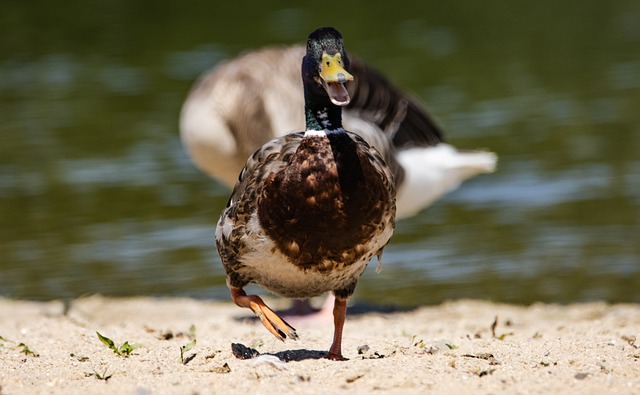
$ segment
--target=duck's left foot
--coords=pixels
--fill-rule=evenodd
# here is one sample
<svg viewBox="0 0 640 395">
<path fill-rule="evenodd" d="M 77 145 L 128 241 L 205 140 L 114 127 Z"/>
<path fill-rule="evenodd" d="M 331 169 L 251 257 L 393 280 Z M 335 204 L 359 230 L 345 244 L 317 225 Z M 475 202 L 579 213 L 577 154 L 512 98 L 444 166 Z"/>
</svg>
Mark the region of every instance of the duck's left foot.
<svg viewBox="0 0 640 395">
<path fill-rule="evenodd" d="M 344 357 L 340 354 L 335 354 L 331 352 L 329 352 L 323 356 L 325 357 L 323 358 L 336 361 L 346 361 L 349 359 Z"/>
<path fill-rule="evenodd" d="M 295 329 L 275 313 L 272 309 L 268 307 L 260 297 L 256 295 L 247 295 L 243 289 L 239 288 L 231 288 L 231 295 L 234 302 L 239 306 L 251 309 L 261 321 L 265 328 L 281 341 L 283 341 L 288 337 L 293 340 L 297 340 L 298 336 Z"/>
<path fill-rule="evenodd" d="M 334 307 L 333 311 L 334 319 L 334 337 L 333 342 L 328 352 L 324 357 L 327 359 L 338 361 L 343 361 L 348 360 L 343 357 L 341 350 L 342 336 L 343 328 L 346 316 L 346 307 L 347 299 L 340 299 L 336 298 L 334 302 Z"/>
</svg>

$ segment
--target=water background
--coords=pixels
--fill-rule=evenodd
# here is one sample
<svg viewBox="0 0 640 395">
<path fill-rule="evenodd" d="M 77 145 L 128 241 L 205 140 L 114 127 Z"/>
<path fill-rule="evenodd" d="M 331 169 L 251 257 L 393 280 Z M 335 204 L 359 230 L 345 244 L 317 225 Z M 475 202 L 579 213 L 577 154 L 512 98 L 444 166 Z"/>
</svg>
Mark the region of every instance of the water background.
<svg viewBox="0 0 640 395">
<path fill-rule="evenodd" d="M 421 99 L 447 131 L 448 142 L 462 148 L 489 148 L 500 155 L 499 172 L 476 178 L 416 217 L 398 222 L 397 231 L 384 256 L 384 270 L 377 275 L 371 267 L 359 283 L 355 300 L 378 305 L 412 306 L 468 297 L 515 303 L 589 301 L 640 302 L 640 2 L 632 0 L 600 1 L 407 1 L 398 3 L 358 1 L 333 7 L 308 7 L 289 1 L 236 2 L 184 1 L 73 1 L 63 2 L 3 0 L 0 12 L 0 295 L 16 298 L 39 299 L 72 298 L 83 294 L 185 296 L 229 300 L 222 269 L 213 241 L 215 223 L 230 191 L 197 171 L 180 145 L 177 125 L 180 107 L 197 75 L 223 59 L 263 45 L 299 43 L 317 26 L 333 25 L 343 32 L 347 49 L 363 57 L 403 88 Z"/>
</svg>

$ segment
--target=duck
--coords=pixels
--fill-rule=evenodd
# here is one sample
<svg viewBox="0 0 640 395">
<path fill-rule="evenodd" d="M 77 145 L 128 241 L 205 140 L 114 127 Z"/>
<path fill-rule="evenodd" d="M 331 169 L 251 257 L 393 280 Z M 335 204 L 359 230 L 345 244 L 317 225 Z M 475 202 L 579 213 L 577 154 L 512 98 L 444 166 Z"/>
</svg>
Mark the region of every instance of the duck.
<svg viewBox="0 0 640 395">
<path fill-rule="evenodd" d="M 251 282 L 281 296 L 291 298 L 309 298 L 331 291 L 335 297 L 333 341 L 325 357 L 332 360 L 344 360 L 341 344 L 348 298 L 353 294 L 359 278 L 374 256 L 379 260 L 395 229 L 396 207 L 396 186 L 394 173 L 380 152 L 357 134 L 344 130 L 342 123 L 342 109 L 351 99 L 345 85 L 355 77 L 350 73 L 350 61 L 345 51 L 342 35 L 333 27 L 318 28 L 309 35 L 301 68 L 304 97 L 305 130 L 284 135 L 269 141 L 250 156 L 240 173 L 227 204 L 216 226 L 215 239 L 232 299 L 237 306 L 252 310 L 268 331 L 281 340 L 298 338 L 297 332 L 257 295 L 248 295 L 243 289 Z"/>
<path fill-rule="evenodd" d="M 281 46 L 248 51 L 234 58 L 222 62 L 203 74 L 193 85 L 180 111 L 180 134 L 183 145 L 192 161 L 202 171 L 230 188 L 235 185 L 236 177 L 251 154 L 270 139 L 305 128 L 303 85 L 300 76 L 300 61 L 307 51 L 303 45 Z M 446 194 L 457 188 L 465 181 L 480 174 L 495 172 L 497 160 L 496 153 L 483 150 L 461 150 L 445 142 L 445 133 L 420 101 L 396 87 L 389 79 L 357 56 L 350 56 L 350 71 L 356 78 L 346 86 L 351 101 L 343 108 L 343 124 L 346 130 L 358 134 L 379 151 L 394 173 L 397 189 L 397 217 L 401 219 L 415 216 Z"/>
</svg>

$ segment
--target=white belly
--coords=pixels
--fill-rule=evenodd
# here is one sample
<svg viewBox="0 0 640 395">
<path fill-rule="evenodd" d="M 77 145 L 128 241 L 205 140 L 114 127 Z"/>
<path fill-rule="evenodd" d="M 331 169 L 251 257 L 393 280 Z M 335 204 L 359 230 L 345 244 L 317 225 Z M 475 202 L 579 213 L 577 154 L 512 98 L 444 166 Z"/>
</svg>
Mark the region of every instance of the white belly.
<svg viewBox="0 0 640 395">
<path fill-rule="evenodd" d="M 349 286 L 359 278 L 371 259 L 371 255 L 366 254 L 359 260 L 341 269 L 334 268 L 324 271 L 319 271 L 315 269 L 302 269 L 295 265 L 283 254 L 277 248 L 275 244 L 260 231 L 256 231 L 257 217 L 254 213 L 246 228 L 253 229 L 244 236 L 252 239 L 246 243 L 252 246 L 251 250 L 245 253 L 240 259 L 244 266 L 237 271 L 244 277 L 252 279 L 253 282 L 279 295 L 294 298 L 303 298 L 317 296 L 328 291 L 342 289 Z M 372 245 L 370 251 L 376 251 L 381 247 L 376 245 L 376 240 L 371 240 Z"/>
</svg>

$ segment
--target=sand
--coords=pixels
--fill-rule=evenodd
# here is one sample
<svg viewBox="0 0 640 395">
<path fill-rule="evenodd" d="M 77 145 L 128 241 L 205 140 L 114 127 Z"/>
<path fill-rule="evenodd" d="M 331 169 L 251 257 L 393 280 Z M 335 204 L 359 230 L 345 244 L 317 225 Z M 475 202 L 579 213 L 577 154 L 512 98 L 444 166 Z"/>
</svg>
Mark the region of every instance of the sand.
<svg viewBox="0 0 640 395">
<path fill-rule="evenodd" d="M 332 337 L 332 323 L 298 326 L 299 341 L 280 342 L 249 316 L 250 312 L 227 303 L 178 298 L 111 298 L 92 296 L 65 303 L 0 300 L 0 394 L 282 394 L 286 392 L 316 394 L 353 393 L 357 394 L 418 393 L 443 394 L 640 394 L 640 305 L 593 303 L 562 306 L 540 304 L 524 307 L 469 300 L 462 300 L 395 313 L 374 312 L 349 315 L 345 327 L 343 352 L 348 361 L 336 362 L 318 358 L 329 348 Z M 114 341 L 116 348 L 125 342 L 138 345 L 128 357 L 118 355 L 98 339 L 96 332 Z M 238 359 L 231 350 L 234 343 L 236 350 L 245 347 L 261 355 L 250 359 Z"/>
</svg>

